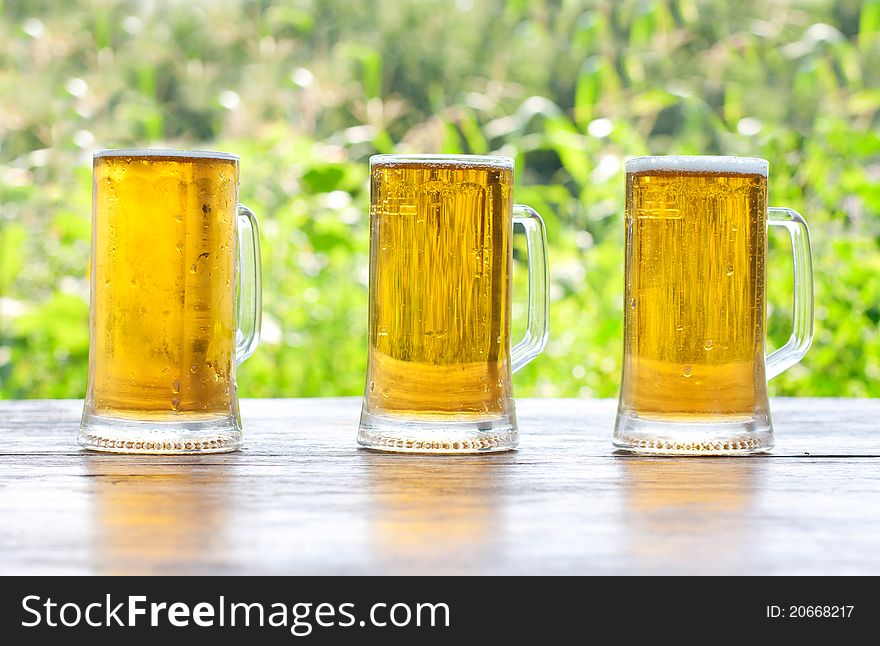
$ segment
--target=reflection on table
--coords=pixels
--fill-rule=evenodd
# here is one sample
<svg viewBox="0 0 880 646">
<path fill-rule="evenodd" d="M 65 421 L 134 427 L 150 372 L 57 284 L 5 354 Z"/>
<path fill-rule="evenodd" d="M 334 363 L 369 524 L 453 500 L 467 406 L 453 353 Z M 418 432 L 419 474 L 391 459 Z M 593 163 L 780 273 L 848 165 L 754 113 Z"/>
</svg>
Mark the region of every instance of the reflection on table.
<svg viewBox="0 0 880 646">
<path fill-rule="evenodd" d="M 400 565 L 436 566 L 446 572 L 461 572 L 491 556 L 503 534 L 501 510 L 504 504 L 505 470 L 498 456 L 447 457 L 399 456 L 365 455 L 370 464 L 368 481 L 372 512 L 371 533 L 377 558 Z"/>
<path fill-rule="evenodd" d="M 152 465 L 149 458 L 127 458 L 103 459 L 99 456 L 90 458 L 89 469 L 91 473 L 93 533 L 93 559 L 95 571 L 101 574 L 172 574 L 205 569 L 205 561 L 226 552 L 228 545 L 232 478 L 227 465 L 217 464 L 202 465 L 165 463 Z"/>
<path fill-rule="evenodd" d="M 697 573 L 709 567 L 714 571 L 722 569 L 734 572 L 746 563 L 757 539 L 751 520 L 755 516 L 750 513 L 761 485 L 765 463 L 762 459 L 734 458 L 623 458 L 619 460 L 624 490 L 624 503 L 627 543 L 626 556 L 633 570 L 647 572 L 658 570 Z"/>
</svg>

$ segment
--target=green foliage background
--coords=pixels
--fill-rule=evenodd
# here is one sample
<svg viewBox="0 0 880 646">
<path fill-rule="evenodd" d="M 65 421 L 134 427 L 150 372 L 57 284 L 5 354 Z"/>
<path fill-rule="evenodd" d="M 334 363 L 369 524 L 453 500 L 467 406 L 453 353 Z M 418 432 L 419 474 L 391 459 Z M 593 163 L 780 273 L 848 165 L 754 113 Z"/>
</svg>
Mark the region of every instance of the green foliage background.
<svg viewBox="0 0 880 646">
<path fill-rule="evenodd" d="M 243 396 L 359 395 L 365 362 L 367 231 L 367 158 L 377 151 L 501 153 L 517 158 L 517 199 L 535 206 L 548 221 L 552 276 L 551 340 L 545 354 L 515 377 L 519 396 L 613 396 L 617 389 L 621 355 L 623 159 L 639 154 L 739 154 L 769 158 L 771 202 L 802 211 L 812 228 L 817 300 L 815 345 L 803 363 L 772 382 L 775 394 L 880 396 L 880 133 L 880 0 L 741 1 L 403 0 L 370 3 L 341 0 L 238 1 L 156 0 L 0 0 L 0 398 L 83 396 L 86 382 L 88 341 L 87 268 L 90 228 L 90 154 L 97 148 L 144 146 L 208 147 L 242 155 L 242 198 L 262 220 L 265 318 L 263 346 L 239 371 Z M 788 334 L 791 285 L 788 244 L 773 235 L 769 268 L 771 345 L 783 344 Z"/>
</svg>

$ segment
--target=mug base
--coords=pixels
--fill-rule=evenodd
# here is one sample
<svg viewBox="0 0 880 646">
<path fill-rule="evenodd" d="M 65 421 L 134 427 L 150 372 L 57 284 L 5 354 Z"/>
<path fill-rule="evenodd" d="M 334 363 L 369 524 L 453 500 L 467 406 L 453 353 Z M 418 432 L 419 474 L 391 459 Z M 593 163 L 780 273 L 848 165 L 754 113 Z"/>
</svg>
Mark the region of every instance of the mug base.
<svg viewBox="0 0 880 646">
<path fill-rule="evenodd" d="M 240 449 L 243 443 L 243 434 L 235 418 L 227 416 L 207 420 L 169 421 L 143 421 L 84 413 L 77 441 L 80 446 L 91 451 L 139 454 L 198 454 L 231 452 Z"/>
<path fill-rule="evenodd" d="M 515 423 L 508 417 L 476 421 L 438 421 L 406 420 L 380 416 L 363 412 L 357 440 L 362 447 L 373 450 L 387 452 L 447 454 L 470 454 L 508 451 L 517 447 L 519 438 Z"/>
<path fill-rule="evenodd" d="M 729 421 L 678 421 L 657 420 L 619 412 L 612 442 L 617 449 L 638 454 L 700 456 L 725 455 L 740 455 L 765 452 L 774 446 L 772 429 L 768 419 L 748 419 Z"/>
</svg>

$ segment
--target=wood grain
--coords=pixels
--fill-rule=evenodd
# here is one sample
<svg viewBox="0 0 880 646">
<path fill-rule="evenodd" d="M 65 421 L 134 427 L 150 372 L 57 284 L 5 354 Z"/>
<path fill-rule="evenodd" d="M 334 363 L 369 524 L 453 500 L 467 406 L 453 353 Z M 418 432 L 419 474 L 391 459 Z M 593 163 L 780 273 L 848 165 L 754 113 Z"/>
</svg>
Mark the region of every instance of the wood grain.
<svg viewBox="0 0 880 646">
<path fill-rule="evenodd" d="M 880 574 L 880 403 L 874 400 L 776 399 L 772 403 L 778 448 L 770 455 L 733 458 L 651 458 L 614 454 L 610 438 L 616 402 L 608 400 L 519 400 L 517 407 L 523 441 L 519 451 L 499 455 L 444 457 L 371 453 L 355 447 L 359 399 L 243 400 L 242 405 L 248 446 L 241 453 L 190 457 L 105 455 L 82 452 L 75 444 L 81 401 L 0 401 L 0 574 L 109 573 L 284 573 L 307 574 L 378 573 L 522 573 L 526 574 L 755 573 Z"/>
</svg>

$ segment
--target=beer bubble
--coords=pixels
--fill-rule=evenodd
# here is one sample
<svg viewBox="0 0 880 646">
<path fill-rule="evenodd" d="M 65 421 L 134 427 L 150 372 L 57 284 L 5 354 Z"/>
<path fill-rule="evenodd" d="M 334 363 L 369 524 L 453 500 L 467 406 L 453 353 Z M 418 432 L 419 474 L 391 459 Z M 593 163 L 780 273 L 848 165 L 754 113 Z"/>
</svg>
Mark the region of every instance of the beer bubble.
<svg viewBox="0 0 880 646">
<path fill-rule="evenodd" d="M 693 369 L 691 365 L 685 365 L 683 369 L 683 376 L 687 378 L 691 377 L 693 372 Z"/>
<path fill-rule="evenodd" d="M 714 343 L 712 339 L 707 339 L 704 344 L 704 348 L 708 351 L 712 349 L 714 345 Z"/>
<path fill-rule="evenodd" d="M 131 279 L 130 281 L 130 285 L 133 287 L 135 287 L 137 286 L 137 282 L 135 279 Z"/>
</svg>

